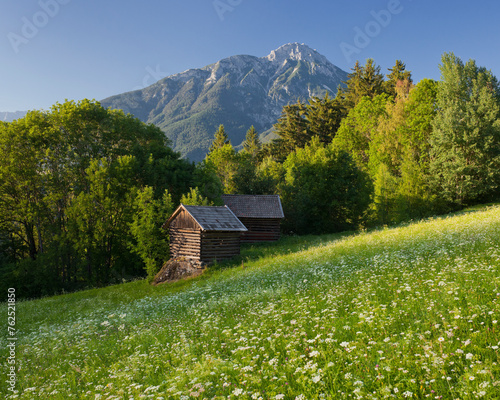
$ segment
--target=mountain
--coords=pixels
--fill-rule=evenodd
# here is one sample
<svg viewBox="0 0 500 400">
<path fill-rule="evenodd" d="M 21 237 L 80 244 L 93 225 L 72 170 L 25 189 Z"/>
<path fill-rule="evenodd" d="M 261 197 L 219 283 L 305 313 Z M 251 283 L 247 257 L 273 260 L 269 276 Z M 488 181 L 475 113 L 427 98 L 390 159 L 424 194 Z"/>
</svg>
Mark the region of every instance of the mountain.
<svg viewBox="0 0 500 400">
<path fill-rule="evenodd" d="M 14 112 L 0 112 L 0 121 L 9 122 L 11 122 L 15 120 L 16 119 L 24 117 L 26 115 L 26 111 L 18 111 Z"/>
<path fill-rule="evenodd" d="M 273 137 L 272 126 L 280 116 L 284 105 L 315 96 L 323 97 L 326 91 L 335 96 L 338 86 L 347 79 L 347 73 L 334 65 L 322 55 L 304 44 L 291 43 L 282 46 L 264 57 L 245 55 L 233 56 L 199 69 L 192 69 L 162 79 L 150 86 L 143 89 L 112 96 L 101 101 L 102 106 L 117 109 L 122 109 L 147 123 L 153 123 L 162 129 L 171 140 L 174 149 L 193 161 L 199 161 L 203 159 L 213 139 L 214 134 L 220 124 L 224 124 L 226 131 L 234 146 L 239 146 L 245 138 L 246 131 L 252 124 L 260 132 L 262 141 L 267 141 Z M 9 122 L 25 115 L 25 110 L 15 112 L 0 112 L 0 120 Z"/>
<path fill-rule="evenodd" d="M 101 101 L 102 106 L 125 110 L 145 122 L 154 124 L 161 128 L 172 141 L 173 148 L 194 161 L 202 160 L 213 139 L 213 135 L 220 124 L 224 125 L 233 145 L 238 146 L 244 140 L 246 131 L 253 124 L 264 140 L 272 138 L 272 126 L 280 116 L 284 105 L 296 102 L 298 98 L 306 100 L 312 96 L 323 96 L 327 91 L 334 96 L 339 85 L 347 79 L 347 73 L 334 65 L 318 52 L 303 44 L 293 43 L 282 46 L 265 57 L 258 57 L 247 55 L 233 56 L 199 69 L 192 69 L 165 78 L 146 88 L 113 96 Z"/>
</svg>

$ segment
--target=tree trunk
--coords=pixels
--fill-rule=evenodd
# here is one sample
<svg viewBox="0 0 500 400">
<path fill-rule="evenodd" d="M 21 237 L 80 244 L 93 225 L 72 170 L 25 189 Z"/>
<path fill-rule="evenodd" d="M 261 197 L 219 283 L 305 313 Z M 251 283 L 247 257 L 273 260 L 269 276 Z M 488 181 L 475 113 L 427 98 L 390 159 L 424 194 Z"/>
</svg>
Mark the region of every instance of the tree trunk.
<svg viewBox="0 0 500 400">
<path fill-rule="evenodd" d="M 35 260 L 38 252 L 37 249 L 35 238 L 34 230 L 34 226 L 32 224 L 28 223 L 24 223 L 23 225 L 24 225 L 26 232 L 26 239 L 28 243 L 29 249 L 29 255 L 32 260 Z"/>
</svg>

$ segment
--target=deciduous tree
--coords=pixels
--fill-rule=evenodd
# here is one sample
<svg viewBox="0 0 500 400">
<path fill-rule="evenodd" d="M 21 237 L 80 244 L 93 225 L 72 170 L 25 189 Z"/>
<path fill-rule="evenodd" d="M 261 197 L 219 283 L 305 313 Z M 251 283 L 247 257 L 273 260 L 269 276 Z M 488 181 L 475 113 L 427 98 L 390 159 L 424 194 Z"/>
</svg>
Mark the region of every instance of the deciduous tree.
<svg viewBox="0 0 500 400">
<path fill-rule="evenodd" d="M 280 183 L 279 190 L 285 210 L 286 220 L 284 224 L 285 229 L 298 234 L 334 232 L 355 228 L 361 220 L 370 202 L 371 184 L 368 175 L 360 170 L 347 152 L 337 149 L 333 144 L 326 146 L 320 143 L 318 138 L 313 138 L 310 144 L 303 148 L 299 148 L 290 154 L 283 165 L 285 173 L 284 182 Z"/>
</svg>

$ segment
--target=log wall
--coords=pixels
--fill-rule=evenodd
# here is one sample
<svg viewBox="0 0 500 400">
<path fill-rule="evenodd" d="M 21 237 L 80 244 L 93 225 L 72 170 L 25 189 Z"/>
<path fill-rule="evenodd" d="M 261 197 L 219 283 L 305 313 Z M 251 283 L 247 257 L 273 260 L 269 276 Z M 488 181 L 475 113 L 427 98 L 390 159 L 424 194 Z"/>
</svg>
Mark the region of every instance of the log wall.
<svg viewBox="0 0 500 400">
<path fill-rule="evenodd" d="M 208 262 L 215 260 L 219 261 L 232 258 L 233 257 L 240 254 L 240 232 L 229 232 L 214 231 L 210 232 L 202 232 L 201 237 L 201 261 Z"/>
<path fill-rule="evenodd" d="M 217 231 L 211 232 L 201 232 L 200 230 L 181 228 L 170 228 L 170 258 L 183 257 L 194 260 L 206 262 L 211 262 L 215 260 L 220 261 L 228 259 L 240 254 L 240 232 L 221 232 Z"/>
<path fill-rule="evenodd" d="M 179 257 L 184 257 L 188 259 L 199 260 L 201 259 L 201 232 L 199 229 L 179 228 L 170 227 L 170 258 Z"/>
<path fill-rule="evenodd" d="M 248 231 L 243 233 L 241 240 L 242 243 L 251 243 L 265 241 L 276 241 L 280 239 L 280 219 L 267 219 L 249 218 L 239 217 L 240 221 L 244 224 Z"/>
</svg>

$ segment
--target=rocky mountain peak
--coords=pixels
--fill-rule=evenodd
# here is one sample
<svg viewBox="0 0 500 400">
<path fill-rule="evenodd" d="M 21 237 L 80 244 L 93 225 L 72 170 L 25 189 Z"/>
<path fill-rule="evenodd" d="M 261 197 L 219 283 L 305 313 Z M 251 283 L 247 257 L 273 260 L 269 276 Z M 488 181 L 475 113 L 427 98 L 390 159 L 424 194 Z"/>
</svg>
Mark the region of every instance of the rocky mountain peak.
<svg viewBox="0 0 500 400">
<path fill-rule="evenodd" d="M 290 43 L 280 47 L 263 58 L 250 55 L 235 55 L 198 69 L 189 70 L 182 73 L 167 77 L 142 90 L 120 94 L 101 101 L 102 106 L 121 109 L 136 116 L 145 122 L 155 124 L 163 130 L 172 143 L 174 149 L 193 161 L 198 161 L 203 159 L 213 139 L 213 135 L 219 125 L 223 124 L 234 146 L 241 144 L 245 138 L 246 130 L 253 125 L 259 133 L 263 142 L 273 137 L 273 126 L 279 118 L 284 105 L 296 102 L 299 98 L 305 101 L 314 96 L 323 97 L 327 91 L 334 96 L 339 85 L 347 79 L 347 73 L 341 70 L 316 51 L 304 44 Z"/>
<path fill-rule="evenodd" d="M 315 50 L 304 44 L 294 43 L 288 43 L 271 52 L 268 56 L 264 57 L 270 61 L 281 63 L 287 60 L 307 61 L 313 63 L 328 63 L 328 60 L 322 55 Z"/>
</svg>

